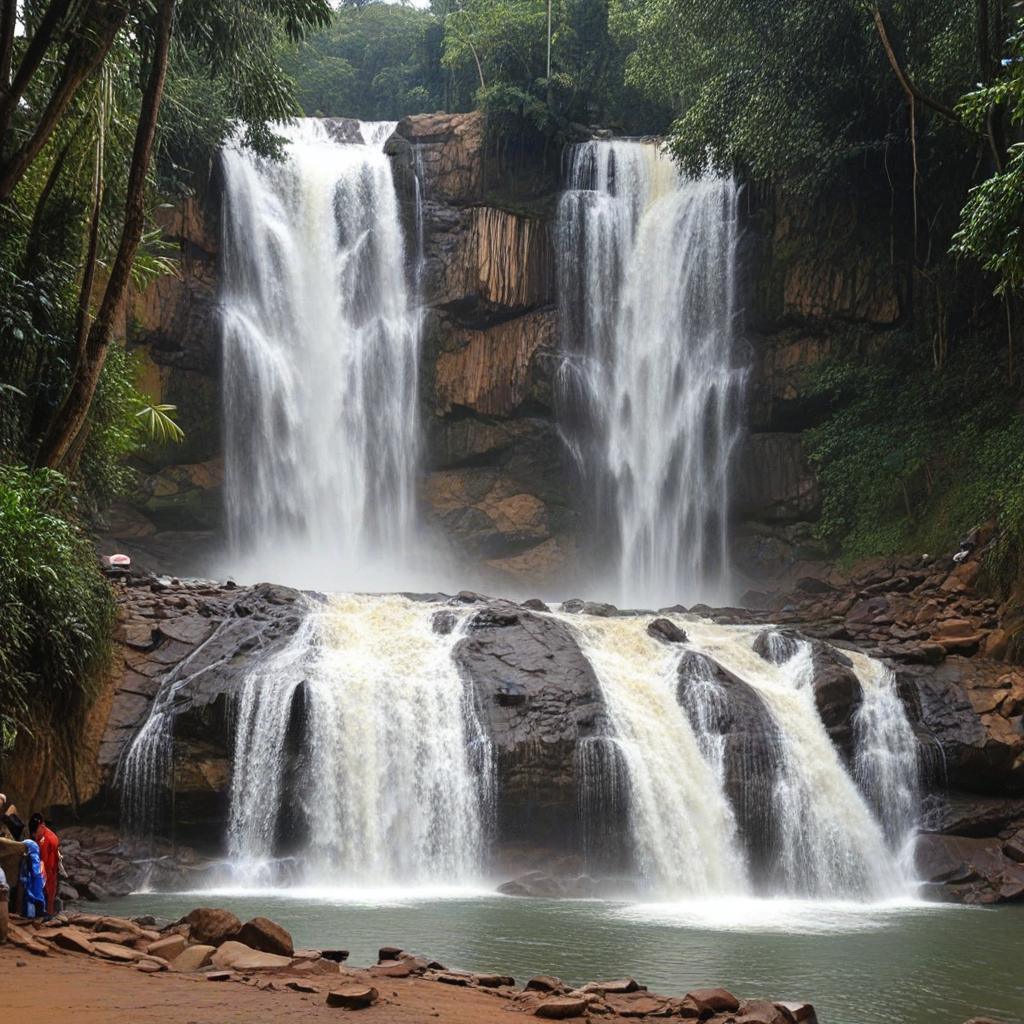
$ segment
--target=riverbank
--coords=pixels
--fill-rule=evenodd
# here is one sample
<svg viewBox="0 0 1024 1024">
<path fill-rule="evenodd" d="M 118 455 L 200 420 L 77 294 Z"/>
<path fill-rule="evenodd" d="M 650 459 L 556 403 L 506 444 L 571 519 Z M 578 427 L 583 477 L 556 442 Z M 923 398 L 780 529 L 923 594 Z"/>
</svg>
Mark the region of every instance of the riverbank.
<svg viewBox="0 0 1024 1024">
<path fill-rule="evenodd" d="M 244 924 L 228 911 L 204 908 L 162 928 L 151 916 L 133 919 L 89 914 L 66 914 L 41 924 L 13 919 L 9 945 L 0 947 L 0 974 L 8 980 L 8 1011 L 24 1010 L 48 1020 L 72 1014 L 78 1024 L 105 1024 L 130 1010 L 133 1024 L 177 1024 L 184 1019 L 196 1024 L 227 1024 L 300 1011 L 309 1020 L 336 1019 L 340 1010 L 365 1011 L 367 1018 L 399 1023 L 433 1017 L 455 1024 L 475 1024 L 508 1019 L 509 1012 L 542 1019 L 581 1019 L 595 1016 L 607 1021 L 674 1018 L 721 1024 L 815 1024 L 817 1017 L 811 1004 L 739 998 L 721 987 L 695 989 L 680 997 L 653 994 L 633 978 L 595 981 L 573 988 L 551 975 L 522 980 L 503 975 L 450 970 L 437 961 L 390 946 L 381 947 L 377 963 L 363 968 L 347 965 L 348 951 L 295 949 L 290 934 L 274 922 L 258 917 Z"/>
</svg>

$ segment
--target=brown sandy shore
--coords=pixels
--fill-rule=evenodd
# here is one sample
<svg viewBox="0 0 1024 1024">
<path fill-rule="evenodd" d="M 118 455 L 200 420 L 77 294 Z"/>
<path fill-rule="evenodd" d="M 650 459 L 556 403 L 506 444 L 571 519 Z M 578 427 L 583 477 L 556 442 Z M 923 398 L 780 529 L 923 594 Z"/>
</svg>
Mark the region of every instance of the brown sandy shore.
<svg viewBox="0 0 1024 1024">
<path fill-rule="evenodd" d="M 605 1021 L 685 1019 L 713 1024 L 816 1024 L 812 1005 L 739 999 L 721 988 L 695 990 L 680 998 L 649 993 L 633 979 L 592 982 L 573 990 L 555 978 L 520 979 L 450 970 L 430 959 L 390 947 L 381 950 L 379 963 L 361 969 L 346 965 L 344 951 L 294 950 L 288 932 L 263 917 L 244 924 L 226 911 L 203 909 L 174 924 L 159 929 L 151 919 L 128 919 L 71 913 L 39 925 L 12 918 L 8 944 L 0 945 L 0 977 L 4 977 L 4 1012 L 15 1020 L 21 1012 L 43 1021 L 69 1020 L 77 1024 L 234 1024 L 258 1024 L 286 1019 L 333 1020 L 355 1013 L 363 1020 L 400 1024 L 435 1020 L 459 1024 L 538 1019 L 598 1019 Z"/>
</svg>

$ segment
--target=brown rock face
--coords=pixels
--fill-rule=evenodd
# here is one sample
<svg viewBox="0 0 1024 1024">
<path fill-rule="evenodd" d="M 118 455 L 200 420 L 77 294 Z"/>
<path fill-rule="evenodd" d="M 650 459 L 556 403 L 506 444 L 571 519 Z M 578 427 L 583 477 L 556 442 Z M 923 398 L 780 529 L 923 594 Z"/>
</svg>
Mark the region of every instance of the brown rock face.
<svg viewBox="0 0 1024 1024">
<path fill-rule="evenodd" d="M 531 392 L 534 358 L 539 350 L 553 351 L 556 344 L 556 317 L 553 311 L 540 311 L 497 324 L 483 330 L 452 327 L 445 336 L 445 351 L 440 354 L 435 365 L 435 396 L 438 412 L 443 415 L 458 406 L 486 416 L 510 417 L 517 412 Z"/>
<path fill-rule="evenodd" d="M 481 157 L 484 140 L 485 120 L 480 112 L 465 114 L 431 114 L 408 117 L 401 121 L 396 130 L 397 139 L 392 139 L 388 144 L 388 152 L 394 153 L 402 140 L 416 147 L 423 176 L 422 186 L 426 195 L 435 200 L 469 203 L 479 198 L 482 192 L 483 168 Z"/>
</svg>

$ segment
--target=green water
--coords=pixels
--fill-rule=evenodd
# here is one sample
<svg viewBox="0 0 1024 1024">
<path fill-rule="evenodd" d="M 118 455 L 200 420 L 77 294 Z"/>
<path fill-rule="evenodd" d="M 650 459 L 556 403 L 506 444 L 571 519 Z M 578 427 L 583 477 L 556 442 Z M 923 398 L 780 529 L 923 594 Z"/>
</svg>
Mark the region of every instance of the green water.
<svg viewBox="0 0 1024 1024">
<path fill-rule="evenodd" d="M 393 944 L 435 957 L 451 967 L 512 973 L 520 982 L 536 973 L 553 973 L 572 983 L 631 974 L 655 991 L 678 995 L 697 985 L 723 984 L 740 995 L 814 1001 L 822 1024 L 957 1024 L 973 1016 L 990 1016 L 1008 1022 L 1024 1022 L 1024 906 L 976 909 L 912 903 L 879 907 L 747 900 L 689 904 L 632 904 L 597 901 L 525 900 L 464 892 L 410 894 L 363 889 L 136 895 L 104 905 L 109 912 L 177 917 L 198 905 L 223 906 L 245 919 L 262 913 L 289 928 L 299 946 L 348 948 L 354 965 L 374 963 L 379 945 Z"/>
</svg>

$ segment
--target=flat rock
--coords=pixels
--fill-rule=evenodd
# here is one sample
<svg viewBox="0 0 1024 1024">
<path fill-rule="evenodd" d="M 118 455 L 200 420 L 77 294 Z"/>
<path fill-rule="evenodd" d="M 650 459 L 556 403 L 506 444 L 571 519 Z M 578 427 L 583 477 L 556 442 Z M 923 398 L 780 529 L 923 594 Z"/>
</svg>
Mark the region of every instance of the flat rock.
<svg viewBox="0 0 1024 1024">
<path fill-rule="evenodd" d="M 371 986 L 356 983 L 352 983 L 330 991 L 326 998 L 326 1006 L 350 1009 L 362 1009 L 368 1007 L 378 999 L 378 991 Z"/>
<path fill-rule="evenodd" d="M 205 980 L 213 982 L 219 982 L 230 981 L 235 978 L 234 972 L 228 971 L 219 971 L 215 972 L 211 972 L 205 975 Z"/>
<path fill-rule="evenodd" d="M 178 956 L 173 959 L 170 966 L 173 971 L 184 973 L 189 973 L 197 971 L 210 964 L 213 956 L 216 951 L 216 947 L 203 944 L 196 944 L 185 948 Z"/>
<path fill-rule="evenodd" d="M 95 954 L 109 960 L 126 963 L 138 961 L 143 958 L 143 954 L 138 951 L 119 944 L 103 941 L 93 941 L 93 947 Z"/>
<path fill-rule="evenodd" d="M 588 1006 L 587 999 L 579 997 L 556 997 L 544 1001 L 538 1005 L 534 1012 L 536 1016 L 547 1019 L 567 1019 L 582 1016 L 586 1013 Z"/>
<path fill-rule="evenodd" d="M 640 991 L 644 989 L 635 979 L 628 978 L 605 981 L 597 981 L 589 983 L 583 988 L 586 990 L 603 992 L 607 994 L 625 994 Z"/>
<path fill-rule="evenodd" d="M 476 984 L 485 988 L 493 988 L 514 986 L 515 982 L 514 977 L 492 974 L 477 974 L 473 976 Z"/>
<path fill-rule="evenodd" d="M 95 951 L 92 943 L 84 933 L 73 927 L 56 930 L 51 939 L 54 945 L 69 952 L 81 953 L 92 955 Z"/>
<path fill-rule="evenodd" d="M 320 990 L 317 986 L 304 981 L 292 980 L 285 983 L 286 988 L 298 992 L 308 994 L 319 994 Z"/>
<path fill-rule="evenodd" d="M 279 970 L 292 966 L 292 958 L 255 950 L 239 942 L 231 940 L 222 944 L 211 957 L 211 962 L 216 968 L 235 970 L 242 973 L 267 970 Z"/>
</svg>

